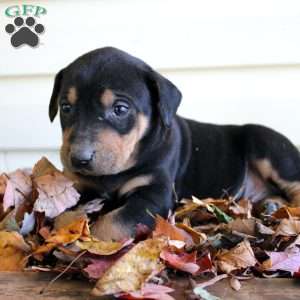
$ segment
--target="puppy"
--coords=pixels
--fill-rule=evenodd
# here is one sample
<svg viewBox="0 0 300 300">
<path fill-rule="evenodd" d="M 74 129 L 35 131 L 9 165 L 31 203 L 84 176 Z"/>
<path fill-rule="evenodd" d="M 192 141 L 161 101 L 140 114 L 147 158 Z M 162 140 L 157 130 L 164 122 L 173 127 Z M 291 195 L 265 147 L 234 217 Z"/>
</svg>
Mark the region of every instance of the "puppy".
<svg viewBox="0 0 300 300">
<path fill-rule="evenodd" d="M 201 123 L 179 117 L 176 112 L 181 100 L 181 93 L 170 81 L 155 71 L 143 61 L 115 48 L 107 47 L 92 51 L 80 57 L 59 72 L 56 76 L 49 107 L 49 115 L 52 122 L 59 110 L 63 137 L 61 149 L 61 159 L 66 173 L 76 179 L 83 194 L 92 192 L 99 197 L 105 197 L 110 208 L 109 212 L 99 217 L 93 228 L 93 234 L 103 240 L 117 240 L 134 235 L 137 224 L 141 223 L 153 227 L 153 215 L 158 214 L 165 217 L 174 207 L 176 198 L 188 197 L 194 195 L 200 198 L 209 197 L 220 197 L 224 193 L 248 198 L 255 202 L 277 196 L 284 197 L 294 205 L 300 205 L 300 155 L 295 146 L 284 136 L 268 128 L 259 125 L 229 126 L 221 126 Z"/>
</svg>

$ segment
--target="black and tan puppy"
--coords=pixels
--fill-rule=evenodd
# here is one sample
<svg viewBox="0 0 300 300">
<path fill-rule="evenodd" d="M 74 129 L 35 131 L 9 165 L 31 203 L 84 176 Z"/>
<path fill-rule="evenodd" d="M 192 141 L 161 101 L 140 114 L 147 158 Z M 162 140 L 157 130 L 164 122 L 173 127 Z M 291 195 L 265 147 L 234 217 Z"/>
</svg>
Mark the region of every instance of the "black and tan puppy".
<svg viewBox="0 0 300 300">
<path fill-rule="evenodd" d="M 153 219 L 148 212 L 165 216 L 175 205 L 175 193 L 179 198 L 194 195 L 200 198 L 221 196 L 225 191 L 229 194 L 250 198 L 255 202 L 277 195 L 285 197 L 294 204 L 300 205 L 300 156 L 298 151 L 287 138 L 268 128 L 256 125 L 234 126 L 220 126 L 200 123 L 175 116 L 181 100 L 181 93 L 171 82 L 156 72 L 144 62 L 120 50 L 107 47 L 90 52 L 78 58 L 56 75 L 49 111 L 51 121 L 54 119 L 59 109 L 63 134 L 63 143 L 61 149 L 61 159 L 66 172 L 74 176 L 79 182 L 82 189 L 106 197 L 113 211 L 99 217 L 94 227 L 94 234 L 101 239 L 120 239 L 134 234 L 135 228 L 138 223 L 153 225 Z"/>
</svg>

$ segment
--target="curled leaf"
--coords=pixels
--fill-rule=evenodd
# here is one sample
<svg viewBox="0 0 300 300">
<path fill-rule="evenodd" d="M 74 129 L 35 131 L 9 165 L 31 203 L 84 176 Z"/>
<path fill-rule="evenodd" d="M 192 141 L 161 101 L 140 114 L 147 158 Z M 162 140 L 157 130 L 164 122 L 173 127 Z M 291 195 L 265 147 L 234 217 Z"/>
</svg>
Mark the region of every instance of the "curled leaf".
<svg viewBox="0 0 300 300">
<path fill-rule="evenodd" d="M 165 266 L 160 262 L 159 257 L 161 251 L 166 244 L 165 240 L 157 238 L 153 239 L 150 239 L 140 242 L 119 259 L 112 267 L 108 269 L 102 277 L 98 281 L 95 287 L 92 291 L 92 295 L 97 296 L 120 293 L 121 292 L 131 292 L 139 290 L 148 279 L 156 273 L 160 272 Z"/>
<path fill-rule="evenodd" d="M 295 236 L 299 234 L 300 232 L 300 221 L 292 219 L 282 219 L 280 223 L 276 229 L 275 235 L 277 236 L 281 235 L 282 236 Z"/>
<path fill-rule="evenodd" d="M 233 248 L 229 250 L 223 250 L 217 255 L 216 260 L 218 268 L 223 272 L 228 273 L 229 273 L 234 270 L 247 268 L 248 267 L 254 266 L 257 262 L 250 244 L 249 241 L 245 240 Z"/>
<path fill-rule="evenodd" d="M 59 171 L 45 158 L 43 158 L 36 164 L 33 170 L 34 180 L 38 193 L 38 197 L 34 205 L 34 210 L 40 212 L 45 212 L 45 216 L 52 218 L 56 217 L 67 209 L 75 205 L 79 200 L 80 196 L 73 186 L 74 183 L 66 177 Z"/>
<path fill-rule="evenodd" d="M 9 207 L 13 207 L 17 208 L 23 203 L 27 196 L 31 193 L 32 189 L 32 183 L 31 178 L 29 173 L 25 170 L 19 169 L 7 175 L 2 175 L 2 183 L 4 179 L 6 185 L 5 192 L 3 198 L 3 208 L 5 212 Z"/>
</svg>

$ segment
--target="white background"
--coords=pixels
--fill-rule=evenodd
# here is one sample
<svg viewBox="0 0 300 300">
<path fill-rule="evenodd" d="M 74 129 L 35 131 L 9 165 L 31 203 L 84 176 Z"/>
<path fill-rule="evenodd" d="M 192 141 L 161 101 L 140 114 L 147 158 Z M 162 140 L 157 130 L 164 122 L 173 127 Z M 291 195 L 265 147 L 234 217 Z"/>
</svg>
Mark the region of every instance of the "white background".
<svg viewBox="0 0 300 300">
<path fill-rule="evenodd" d="M 54 74 L 84 52 L 108 45 L 120 48 L 143 59 L 174 82 L 184 94 L 182 105 L 178 111 L 181 115 L 203 121 L 217 123 L 260 123 L 271 127 L 285 134 L 296 144 L 300 146 L 300 0 L 119 0 L 74 0 L 60 1 L 26 1 L 26 4 L 41 5 L 47 9 L 47 14 L 36 20 L 46 26 L 46 32 L 40 36 L 40 45 L 35 49 L 25 46 L 15 49 L 10 45 L 9 36 L 3 28 L 14 20 L 5 16 L 4 11 L 8 6 L 25 3 L 21 1 L 0 1 L 0 170 L 8 171 L 19 167 L 30 166 L 43 155 L 47 156 L 58 165 L 58 149 L 61 138 L 58 120 L 51 125 L 47 116 L 48 104 L 51 94 Z"/>
</svg>

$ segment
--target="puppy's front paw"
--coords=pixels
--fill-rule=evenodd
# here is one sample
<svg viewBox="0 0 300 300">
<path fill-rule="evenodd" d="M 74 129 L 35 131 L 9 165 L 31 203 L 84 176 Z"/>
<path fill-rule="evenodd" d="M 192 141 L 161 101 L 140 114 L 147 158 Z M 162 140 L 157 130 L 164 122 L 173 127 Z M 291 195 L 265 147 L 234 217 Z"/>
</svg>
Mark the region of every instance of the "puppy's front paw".
<svg viewBox="0 0 300 300">
<path fill-rule="evenodd" d="M 119 215 L 118 210 L 116 210 L 104 215 L 100 216 L 96 223 L 92 226 L 91 231 L 92 235 L 96 237 L 97 239 L 105 241 L 119 241 L 128 239 L 134 237 L 134 231 L 132 226 L 127 225 L 122 222 Z"/>
</svg>

